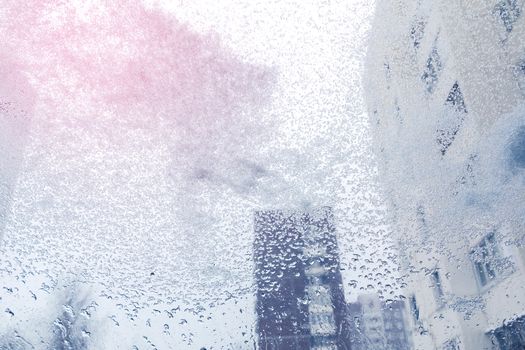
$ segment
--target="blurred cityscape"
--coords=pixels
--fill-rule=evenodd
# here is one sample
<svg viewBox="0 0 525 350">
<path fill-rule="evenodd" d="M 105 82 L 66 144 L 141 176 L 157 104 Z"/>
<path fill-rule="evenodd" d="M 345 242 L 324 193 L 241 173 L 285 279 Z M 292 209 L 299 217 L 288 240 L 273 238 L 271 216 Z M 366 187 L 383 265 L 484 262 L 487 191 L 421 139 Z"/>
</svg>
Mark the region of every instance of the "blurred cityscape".
<svg viewBox="0 0 525 350">
<path fill-rule="evenodd" d="M 256 237 L 265 231 L 290 237 L 286 232 L 295 232 L 290 240 L 280 239 L 280 249 L 295 251 L 294 275 L 284 280 L 276 277 L 279 264 L 260 263 L 256 269 L 267 277 L 258 276 L 258 318 L 259 346 L 263 349 L 488 349 L 511 350 L 525 349 L 525 236 L 524 232 L 525 198 L 523 179 L 525 168 L 525 131 L 523 102 L 525 94 L 525 26 L 523 1 L 476 1 L 441 4 L 429 0 L 413 1 L 378 2 L 366 62 L 365 90 L 380 173 L 398 240 L 404 282 L 403 299 L 387 302 L 374 295 L 360 295 L 357 302 L 345 304 L 341 298 L 343 285 L 338 285 L 337 250 L 332 223 L 327 228 L 314 219 L 330 222 L 329 207 L 313 213 L 290 214 L 283 216 L 297 218 L 284 225 L 281 212 L 257 213 L 256 218 Z M 318 298 L 308 306 L 295 305 L 305 316 L 286 331 L 277 320 L 285 315 L 277 311 L 307 298 L 320 288 L 329 298 Z M 312 247 L 308 232 L 322 230 Z M 268 324 L 268 309 L 280 316 Z M 269 285 L 275 299 L 260 296 L 269 292 Z M 283 336 L 287 341 L 275 341 L 276 335 Z M 256 238 L 256 256 L 261 239 Z M 324 300 L 324 308 L 318 306 L 318 300 Z M 301 340 L 288 340 L 297 334 Z M 317 315 L 323 309 L 323 318 Z"/>
<path fill-rule="evenodd" d="M 255 216 L 255 241 L 254 248 L 255 272 L 257 287 L 257 299 L 256 308 L 257 318 L 258 348 L 271 350 L 302 349 L 335 350 L 358 349 L 382 349 L 403 350 L 412 349 L 407 321 L 407 311 L 403 300 L 384 302 L 376 294 L 360 295 L 356 302 L 346 304 L 340 271 L 338 250 L 332 208 L 322 207 L 305 212 L 295 212 L 275 210 L 257 212 Z"/>
</svg>

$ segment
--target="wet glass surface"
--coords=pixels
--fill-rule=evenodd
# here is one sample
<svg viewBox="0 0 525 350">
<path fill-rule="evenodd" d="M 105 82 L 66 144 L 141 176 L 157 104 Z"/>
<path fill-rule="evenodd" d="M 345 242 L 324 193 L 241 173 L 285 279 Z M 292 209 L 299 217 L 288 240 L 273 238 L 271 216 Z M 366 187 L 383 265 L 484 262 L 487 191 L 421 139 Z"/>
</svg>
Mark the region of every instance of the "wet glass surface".
<svg viewBox="0 0 525 350">
<path fill-rule="evenodd" d="M 212 0 L 110 1 L 3 0 L 0 4 L 0 287 L 0 349 L 119 349 L 404 350 L 525 349 L 525 3 L 521 0 L 459 2 L 443 4 L 428 0 L 348 1 L 282 1 Z"/>
</svg>

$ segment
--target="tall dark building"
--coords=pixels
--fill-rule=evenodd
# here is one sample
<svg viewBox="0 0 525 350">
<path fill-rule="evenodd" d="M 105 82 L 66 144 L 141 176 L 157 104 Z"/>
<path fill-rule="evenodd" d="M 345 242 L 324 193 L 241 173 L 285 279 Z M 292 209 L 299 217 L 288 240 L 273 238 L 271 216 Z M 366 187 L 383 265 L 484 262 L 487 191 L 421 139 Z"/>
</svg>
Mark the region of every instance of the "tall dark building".
<svg viewBox="0 0 525 350">
<path fill-rule="evenodd" d="M 255 240 L 254 247 L 255 275 L 257 286 L 257 301 L 256 305 L 258 342 L 259 348 L 265 350 L 350 349 L 343 335 L 346 334 L 346 308 L 339 265 L 338 251 L 332 209 L 326 206 L 307 212 L 295 212 L 278 210 L 260 211 L 255 213 Z"/>
</svg>

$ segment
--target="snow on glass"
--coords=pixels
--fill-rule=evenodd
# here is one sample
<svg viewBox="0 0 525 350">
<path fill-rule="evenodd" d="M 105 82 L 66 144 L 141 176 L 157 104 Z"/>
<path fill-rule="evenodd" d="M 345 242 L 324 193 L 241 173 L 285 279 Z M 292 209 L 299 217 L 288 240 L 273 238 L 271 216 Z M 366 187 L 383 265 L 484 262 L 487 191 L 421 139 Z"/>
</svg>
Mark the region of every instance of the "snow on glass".
<svg viewBox="0 0 525 350">
<path fill-rule="evenodd" d="M 0 5 L 2 55 L 0 63 L 0 349 L 519 349 L 525 346 L 524 272 L 525 254 L 523 243 L 525 144 L 524 95 L 525 25 L 522 0 L 441 5 L 426 1 L 244 1 L 108 1 L 4 0 Z"/>
</svg>

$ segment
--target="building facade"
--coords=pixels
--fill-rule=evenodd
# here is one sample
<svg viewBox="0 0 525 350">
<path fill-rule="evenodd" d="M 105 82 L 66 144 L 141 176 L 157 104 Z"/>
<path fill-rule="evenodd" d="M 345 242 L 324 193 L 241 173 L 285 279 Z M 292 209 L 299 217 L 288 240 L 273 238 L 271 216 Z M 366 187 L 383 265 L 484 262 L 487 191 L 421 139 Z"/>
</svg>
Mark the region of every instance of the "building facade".
<svg viewBox="0 0 525 350">
<path fill-rule="evenodd" d="M 270 350 L 307 349 L 348 349 L 345 333 L 346 310 L 339 264 L 338 250 L 332 211 L 328 206 L 307 212 L 289 212 L 278 210 L 262 211 L 255 213 L 255 239 L 254 246 L 255 276 L 257 288 L 257 300 L 256 304 L 258 345 L 260 349 Z"/>
<path fill-rule="evenodd" d="M 381 177 L 399 237 L 400 252 L 416 349 L 524 349 L 525 283 L 525 110 L 525 9 L 523 0 L 463 1 L 452 2 L 388 0 L 378 2 L 371 32 L 365 79 L 368 110 Z"/>
</svg>

